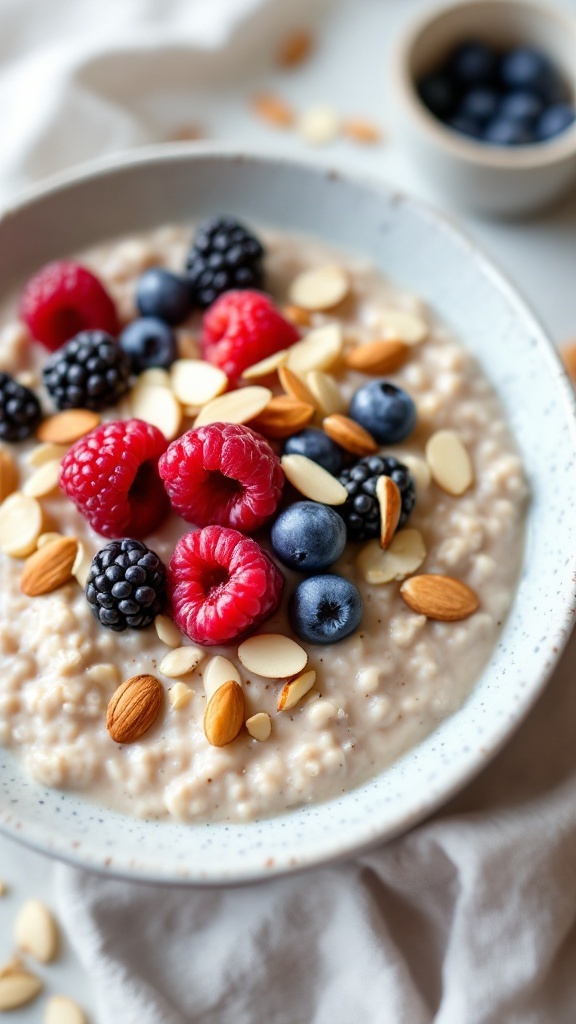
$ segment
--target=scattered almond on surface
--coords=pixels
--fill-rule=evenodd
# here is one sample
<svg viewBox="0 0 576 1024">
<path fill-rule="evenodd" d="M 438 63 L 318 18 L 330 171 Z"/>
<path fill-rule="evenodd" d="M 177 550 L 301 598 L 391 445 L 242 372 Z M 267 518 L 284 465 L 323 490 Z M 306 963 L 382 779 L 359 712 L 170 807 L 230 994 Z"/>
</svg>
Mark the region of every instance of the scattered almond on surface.
<svg viewBox="0 0 576 1024">
<path fill-rule="evenodd" d="M 273 396 L 264 410 L 256 417 L 248 422 L 254 430 L 272 439 L 281 439 L 286 438 L 300 431 L 310 423 L 314 416 L 315 410 L 314 406 L 287 395 Z"/>
<path fill-rule="evenodd" d="M 240 732 L 244 723 L 245 698 L 242 688 L 235 680 L 227 680 L 213 694 L 208 703 L 204 717 L 204 731 L 209 743 L 214 746 L 221 747 L 226 745 L 236 738 Z"/>
<path fill-rule="evenodd" d="M 346 298 L 350 290 L 350 278 L 346 270 L 337 265 L 328 264 L 303 271 L 298 274 L 291 283 L 289 290 L 290 301 L 296 306 L 312 311 L 322 311 L 332 309 Z"/>
<path fill-rule="evenodd" d="M 389 545 L 396 531 L 402 510 L 402 499 L 398 486 L 390 477 L 383 475 L 377 479 L 376 488 L 376 497 L 379 504 L 381 524 L 380 547 L 385 550 Z"/>
<path fill-rule="evenodd" d="M 474 476 L 470 457 L 458 433 L 452 430 L 440 430 L 433 434 L 429 439 L 426 445 L 426 458 L 433 479 L 443 490 L 454 496 L 461 496 L 472 485 Z"/>
<path fill-rule="evenodd" d="M 16 463 L 10 451 L 4 447 L 0 447 L 0 503 L 4 501 L 9 495 L 15 491 L 18 486 L 19 475 Z"/>
<path fill-rule="evenodd" d="M 178 359 L 171 366 L 169 380 L 175 396 L 183 406 L 200 408 L 220 395 L 225 391 L 228 385 L 228 379 L 222 370 L 203 360 L 197 359 Z"/>
<path fill-rule="evenodd" d="M 155 426 L 161 431 L 168 440 L 172 440 L 179 435 L 183 415 L 182 408 L 178 400 L 171 390 L 162 385 L 152 384 L 139 384 L 130 391 L 128 399 L 131 415 Z"/>
<path fill-rule="evenodd" d="M 457 621 L 468 617 L 478 609 L 479 601 L 475 592 L 463 582 L 447 576 L 431 574 L 429 575 L 413 576 L 405 581 L 400 588 L 400 593 L 404 600 L 413 611 L 439 621 Z"/>
<path fill-rule="evenodd" d="M 42 508 L 37 499 L 18 492 L 14 492 L 8 496 L 0 506 L 0 550 L 4 553 L 19 558 L 24 558 L 31 554 L 36 548 L 38 538 L 44 529 L 44 516 Z"/>
<path fill-rule="evenodd" d="M 295 454 L 281 456 L 281 465 L 286 477 L 300 493 L 312 500 L 331 505 L 337 505 L 344 504 L 348 497 L 348 493 L 340 481 L 317 463 L 304 456 Z"/>
<path fill-rule="evenodd" d="M 158 614 L 154 620 L 154 624 L 158 637 L 163 643 L 172 648 L 176 648 L 182 645 L 182 636 L 174 621 L 168 616 L 164 614 Z"/>
<path fill-rule="evenodd" d="M 343 134 L 352 141 L 365 145 L 373 145 L 379 143 L 382 138 L 382 133 L 379 127 L 374 123 L 362 118 L 349 118 L 344 121 L 343 126 Z"/>
<path fill-rule="evenodd" d="M 26 458 L 27 464 L 33 468 L 37 468 L 50 461 L 55 460 L 61 461 L 68 449 L 68 445 L 51 443 L 46 442 L 36 445 L 30 452 Z"/>
<path fill-rule="evenodd" d="M 307 310 L 295 305 L 287 305 L 282 308 L 282 315 L 296 326 L 299 327 L 307 327 L 311 325 L 312 320 L 310 312 Z"/>
<path fill-rule="evenodd" d="M 304 380 L 287 366 L 279 366 L 278 375 L 281 386 L 287 395 L 299 401 L 315 407 L 316 403 L 315 397 Z"/>
<path fill-rule="evenodd" d="M 160 683 L 154 676 L 142 674 L 126 680 L 114 693 L 107 707 L 106 725 L 111 738 L 118 743 L 130 743 L 135 741 L 151 727 L 159 712 L 164 692 Z"/>
<path fill-rule="evenodd" d="M 576 341 L 563 345 L 560 350 L 560 354 L 565 367 L 573 383 L 576 383 Z"/>
<path fill-rule="evenodd" d="M 335 378 L 329 374 L 319 370 L 313 370 L 306 373 L 306 382 L 315 399 L 315 403 L 321 415 L 328 416 L 337 413 L 345 413 L 347 409 L 347 403 Z"/>
<path fill-rule="evenodd" d="M 56 995 L 49 998 L 45 1006 L 44 1013 L 43 1024 L 86 1024 L 86 1018 L 84 1013 L 78 1004 L 67 996 Z"/>
<path fill-rule="evenodd" d="M 279 96 L 275 94 L 267 92 L 261 92 L 254 95 L 251 100 L 251 106 L 254 113 L 260 118 L 276 128 L 287 129 L 292 127 L 295 121 L 295 115 L 291 106 Z"/>
<path fill-rule="evenodd" d="M 179 710 L 188 705 L 193 695 L 193 691 L 191 687 L 182 682 L 177 682 L 168 690 L 168 697 L 170 704 L 174 710 Z"/>
<path fill-rule="evenodd" d="M 204 668 L 203 677 L 203 683 L 205 692 L 208 699 L 210 699 L 215 691 L 227 681 L 231 680 L 236 681 L 240 686 L 241 682 L 240 675 L 235 665 L 223 656 L 217 655 L 210 659 Z"/>
<path fill-rule="evenodd" d="M 159 667 L 159 671 L 170 678 L 176 678 L 191 673 L 200 663 L 205 656 L 206 652 L 201 648 L 192 645 L 176 647 L 165 655 Z"/>
<path fill-rule="evenodd" d="M 281 44 L 277 53 L 277 62 L 281 67 L 288 68 L 296 66 L 301 64 L 308 59 L 311 54 L 314 47 L 314 39 L 310 32 L 306 29 L 297 29 L 290 33 Z"/>
<path fill-rule="evenodd" d="M 300 341 L 295 343 L 288 351 L 287 365 L 289 369 L 305 378 L 310 371 L 316 370 L 325 371 L 331 368 L 340 357 L 343 346 L 343 335 L 341 325 L 334 322 L 313 329 Z"/>
<path fill-rule="evenodd" d="M 14 940 L 18 949 L 29 954 L 41 963 L 49 963 L 54 959 L 58 951 L 58 932 L 55 920 L 49 909 L 40 900 L 32 899 L 24 903 L 16 917 L 14 927 Z"/>
<path fill-rule="evenodd" d="M 360 457 L 377 453 L 379 446 L 371 434 L 355 421 L 340 413 L 335 413 L 323 418 L 322 425 L 325 432 L 330 438 L 347 451 Z"/>
<path fill-rule="evenodd" d="M 346 354 L 345 361 L 348 368 L 365 374 L 377 376 L 394 372 L 405 362 L 410 350 L 409 346 L 403 341 L 389 340 L 378 340 L 358 345 Z"/>
<path fill-rule="evenodd" d="M 85 588 L 90 570 L 92 565 L 92 555 L 81 542 L 78 542 L 77 553 L 72 568 L 72 575 L 81 587 Z"/>
<path fill-rule="evenodd" d="M 278 679 L 296 675 L 304 668 L 307 662 L 307 653 L 300 645 L 290 638 L 281 634 L 267 633 L 253 636 L 244 641 L 238 648 L 238 656 L 242 664 L 247 670 L 265 678 Z"/>
<path fill-rule="evenodd" d="M 243 379 L 248 380 L 258 379 L 266 377 L 277 371 L 279 367 L 285 363 L 288 357 L 288 350 L 282 350 L 245 369 L 242 375 Z"/>
<path fill-rule="evenodd" d="M 259 712 L 248 718 L 245 724 L 247 731 L 251 737 L 261 742 L 265 741 L 270 737 L 272 725 L 270 716 L 265 712 Z"/>
<path fill-rule="evenodd" d="M 215 422 L 240 423 L 245 423 L 259 416 L 270 402 L 272 395 L 270 389 L 257 385 L 253 385 L 224 394 L 203 406 L 193 425 L 197 427 Z"/>
<path fill-rule="evenodd" d="M 42 442 L 63 445 L 70 445 L 84 436 L 100 424 L 100 417 L 98 413 L 84 409 L 72 409 L 55 414 L 43 420 L 40 424 L 36 432 L 37 439 Z"/>
<path fill-rule="evenodd" d="M 395 534 L 386 550 L 383 550 L 378 539 L 371 540 L 361 548 L 356 561 L 358 569 L 367 583 L 374 585 L 380 585 L 395 581 L 403 580 L 418 570 L 426 558 L 427 552 L 422 536 L 417 529 L 407 528 L 399 531 Z"/>
<path fill-rule="evenodd" d="M 296 126 L 299 133 L 305 141 L 312 145 L 326 145 L 334 141 L 340 135 L 342 124 L 341 117 L 333 107 L 327 104 L 322 103 L 311 106 L 302 113 L 298 119 Z"/>
<path fill-rule="evenodd" d="M 49 593 L 68 582 L 72 577 L 72 571 L 78 551 L 78 542 L 75 538 L 62 536 L 42 546 L 26 560 L 20 581 L 20 588 L 25 595 L 33 597 Z"/>
<path fill-rule="evenodd" d="M 16 1009 L 32 1001 L 40 992 L 43 986 L 41 979 L 27 970 L 19 969 L 0 975 L 0 1012 Z"/>
<path fill-rule="evenodd" d="M 316 672 L 313 670 L 308 670 L 285 684 L 279 695 L 277 709 L 279 712 L 291 710 L 301 699 L 304 695 L 310 691 L 314 685 L 316 680 Z"/>
<path fill-rule="evenodd" d="M 386 338 L 404 342 L 408 345 L 418 344 L 426 338 L 429 332 L 428 326 L 422 317 L 408 311 L 396 309 L 388 309 L 381 312 L 379 319 L 380 326 L 384 333 Z"/>
</svg>

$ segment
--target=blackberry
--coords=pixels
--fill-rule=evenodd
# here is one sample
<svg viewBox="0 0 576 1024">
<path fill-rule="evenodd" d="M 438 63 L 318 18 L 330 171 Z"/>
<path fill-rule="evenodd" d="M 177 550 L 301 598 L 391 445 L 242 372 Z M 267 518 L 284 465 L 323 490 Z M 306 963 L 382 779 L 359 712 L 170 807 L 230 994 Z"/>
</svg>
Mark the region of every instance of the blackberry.
<svg viewBox="0 0 576 1024">
<path fill-rule="evenodd" d="M 163 609 L 166 601 L 166 571 L 161 559 L 142 542 L 134 539 L 124 539 L 111 542 L 97 553 L 93 559 L 86 586 L 86 596 L 93 613 L 102 625 L 118 632 L 129 628 L 142 629 L 148 626 Z"/>
<path fill-rule="evenodd" d="M 130 360 L 111 335 L 101 330 L 81 331 L 50 357 L 43 370 L 44 383 L 58 409 L 83 408 L 97 411 L 115 404 L 128 390 L 130 374 Z"/>
<path fill-rule="evenodd" d="M 28 437 L 35 429 L 42 417 L 40 405 L 36 395 L 28 388 L 18 383 L 15 379 L 5 372 L 0 372 L 0 441 L 20 441 Z"/>
<path fill-rule="evenodd" d="M 261 289 L 263 282 L 263 271 L 262 264 L 264 253 L 263 245 L 241 224 L 231 217 L 221 217 L 204 222 L 198 229 L 186 261 L 187 273 L 192 285 L 195 304 L 202 308 L 207 308 L 223 293 L 232 289 Z"/>
<path fill-rule="evenodd" d="M 351 467 L 342 471 L 338 478 L 350 495 L 343 505 L 334 506 L 346 522 L 348 541 L 362 541 L 380 536 L 380 518 L 379 505 L 376 496 L 376 487 L 378 476 L 385 475 L 389 477 L 398 485 L 402 501 L 402 507 L 398 528 L 404 526 L 415 504 L 415 486 L 407 467 L 394 457 L 374 455 L 362 458 Z"/>
</svg>

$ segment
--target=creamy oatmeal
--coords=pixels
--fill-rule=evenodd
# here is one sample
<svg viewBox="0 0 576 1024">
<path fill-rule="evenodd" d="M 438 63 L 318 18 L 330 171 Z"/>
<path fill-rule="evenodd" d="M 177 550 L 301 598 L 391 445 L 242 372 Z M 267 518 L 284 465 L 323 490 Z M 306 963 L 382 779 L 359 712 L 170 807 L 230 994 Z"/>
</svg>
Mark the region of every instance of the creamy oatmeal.
<svg viewBox="0 0 576 1024">
<path fill-rule="evenodd" d="M 416 484 L 416 504 L 405 529 L 417 531 L 421 552 L 408 574 L 441 574 L 466 584 L 478 596 L 479 609 L 461 621 L 436 621 L 411 609 L 400 594 L 400 581 L 368 582 L 373 558 L 365 543 L 348 544 L 333 571 L 354 581 L 364 601 L 360 628 L 336 645 L 314 645 L 295 638 L 308 653 L 307 669 L 316 671 L 314 683 L 289 710 L 276 711 L 284 680 L 265 679 L 246 669 L 238 657 L 238 644 L 205 648 L 198 664 L 167 675 L 159 668 L 172 646 L 189 644 L 167 619 L 160 626 L 163 642 L 154 627 L 115 633 L 102 627 L 92 615 L 81 586 L 74 579 L 49 594 L 30 598 L 20 591 L 23 559 L 1 554 L 0 648 L 4 662 L 0 686 L 0 742 L 14 750 L 28 773 L 42 785 L 81 790 L 97 801 L 137 816 L 190 820 L 249 820 L 334 796 L 373 776 L 428 734 L 438 722 L 461 706 L 487 660 L 512 600 L 522 556 L 525 489 L 522 467 L 497 397 L 472 357 L 412 296 L 402 293 L 362 260 L 337 254 L 307 240 L 267 234 L 266 285 L 281 307 L 287 304 L 290 283 L 303 269 L 331 265 L 345 268 L 353 286 L 336 309 L 311 315 L 308 329 L 337 321 L 344 327 L 345 351 L 395 333 L 411 332 L 409 356 L 396 372 L 384 375 L 411 395 L 417 405 L 417 426 L 407 441 L 384 451 L 406 462 Z M 145 267 L 160 263 L 179 271 L 189 242 L 189 228 L 174 227 L 95 249 L 81 256 L 81 262 L 95 271 L 113 296 L 123 322 L 134 317 L 134 282 Z M 152 727 L 135 743 L 114 743 L 106 728 L 106 710 L 119 684 L 141 673 L 156 676 L 167 693 Z M 215 673 L 212 659 L 220 654 L 234 663 L 244 693 L 246 730 L 224 747 L 209 743 L 202 725 L 208 701 L 202 678 Z M 441 429 L 455 432 L 472 462 L 474 482 L 458 497 L 440 487 L 427 442 Z M 30 344 L 26 331 L 16 320 L 14 303 L 4 308 L 0 368 L 39 388 L 42 350 Z M 39 498 L 46 520 L 43 529 L 79 538 L 88 561 L 105 543 L 60 492 L 54 490 Z M 328 390 L 346 406 L 356 389 L 372 378 L 344 367 L 341 358 L 329 368 Z M 146 542 L 167 564 L 178 538 L 191 528 L 174 513 Z M 299 575 L 281 566 L 286 582 L 283 605 L 257 632 L 293 635 L 287 623 L 286 603 Z M 30 440 L 9 448 L 18 458 L 21 491 L 37 468 L 27 462 L 38 443 Z M 177 330 L 181 358 L 198 358 L 195 319 Z M 133 415 L 129 398 L 102 416 L 111 420 Z M 186 418 L 181 429 L 189 430 L 195 420 Z M 269 549 L 266 532 L 256 538 Z"/>
</svg>

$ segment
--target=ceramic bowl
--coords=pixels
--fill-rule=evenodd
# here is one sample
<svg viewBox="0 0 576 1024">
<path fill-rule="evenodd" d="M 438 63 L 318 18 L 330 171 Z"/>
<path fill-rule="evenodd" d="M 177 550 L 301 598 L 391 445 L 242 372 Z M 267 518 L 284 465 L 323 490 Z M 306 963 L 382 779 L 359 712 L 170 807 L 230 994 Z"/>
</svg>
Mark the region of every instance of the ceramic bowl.
<svg viewBox="0 0 576 1024">
<path fill-rule="evenodd" d="M 362 253 L 400 286 L 422 297 L 475 355 L 499 393 L 520 448 L 531 490 L 524 565 L 514 604 L 490 661 L 466 704 L 429 737 L 381 775 L 337 799 L 249 824 L 183 824 L 132 819 L 91 804 L 75 793 L 47 790 L 28 780 L 10 751 L 0 750 L 0 827 L 8 834 L 50 854 L 99 871 L 165 883 L 226 884 L 260 879 L 346 857 L 398 834 L 429 814 L 482 768 L 511 734 L 542 690 L 572 625 L 576 560 L 575 416 L 571 389 L 553 349 L 531 312 L 489 261 L 444 218 L 397 192 L 310 165 L 179 145 L 150 150 L 64 178 L 30 195 L 0 218 L 0 280 L 7 291 L 43 263 L 104 240 L 172 222 L 186 223 L 222 210 L 253 223 L 310 234 L 334 246 Z"/>
<path fill-rule="evenodd" d="M 576 124 L 557 137 L 546 142 L 517 147 L 489 145 L 467 137 L 442 124 L 424 105 L 418 95 L 415 83 L 423 76 L 437 69 L 455 46 L 468 39 L 479 39 L 502 50 L 517 46 L 534 45 L 547 54 L 564 78 L 574 99 L 576 95 L 576 18 L 567 12 L 528 0 L 465 0 L 429 10 L 412 25 L 396 49 L 394 79 L 399 102 L 399 127 L 428 179 L 454 203 L 483 212 L 507 216 L 531 213 L 551 203 L 569 189 L 576 177 Z"/>
</svg>

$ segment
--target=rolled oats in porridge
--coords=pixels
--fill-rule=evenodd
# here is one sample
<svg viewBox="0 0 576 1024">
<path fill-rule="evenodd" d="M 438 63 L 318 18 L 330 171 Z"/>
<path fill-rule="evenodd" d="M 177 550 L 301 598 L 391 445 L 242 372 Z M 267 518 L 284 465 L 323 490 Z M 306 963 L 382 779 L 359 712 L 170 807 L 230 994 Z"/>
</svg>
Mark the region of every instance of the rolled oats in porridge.
<svg viewBox="0 0 576 1024">
<path fill-rule="evenodd" d="M 332 251 L 308 239 L 263 232 L 264 258 L 257 240 L 227 221 L 216 230 L 203 229 L 189 255 L 189 227 L 173 226 L 94 248 L 72 263 L 58 264 L 3 308 L 0 341 L 0 536 L 1 608 L 0 738 L 39 784 L 81 791 L 100 803 L 137 816 L 193 821 L 254 819 L 339 795 L 380 772 L 464 703 L 489 656 L 512 601 L 521 562 L 526 488 L 522 467 L 497 397 L 474 359 L 416 298 L 399 290 L 364 260 Z"/>
</svg>

